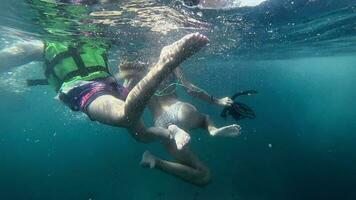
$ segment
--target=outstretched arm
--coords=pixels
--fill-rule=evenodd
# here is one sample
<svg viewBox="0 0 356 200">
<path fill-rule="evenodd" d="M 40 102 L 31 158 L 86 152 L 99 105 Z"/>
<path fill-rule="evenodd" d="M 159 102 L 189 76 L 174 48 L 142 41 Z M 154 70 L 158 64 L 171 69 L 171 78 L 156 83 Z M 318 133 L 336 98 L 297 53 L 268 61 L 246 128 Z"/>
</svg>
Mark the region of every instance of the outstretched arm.
<svg viewBox="0 0 356 200">
<path fill-rule="evenodd" d="M 213 104 L 224 106 L 228 106 L 232 104 L 234 102 L 228 97 L 222 98 L 220 99 L 216 98 L 208 93 L 202 89 L 201 89 L 192 83 L 187 79 L 185 77 L 182 70 L 180 68 L 176 68 L 175 70 L 175 74 L 177 78 L 181 80 L 181 82 L 184 87 L 186 91 L 189 95 L 200 99 L 206 102 Z"/>
<path fill-rule="evenodd" d="M 40 60 L 42 57 L 44 45 L 42 41 L 34 40 L 33 41 L 19 42 L 12 45 L 1 50 L 0 51 L 0 72 L 8 70 L 11 68 L 23 65 L 36 60 Z"/>
</svg>

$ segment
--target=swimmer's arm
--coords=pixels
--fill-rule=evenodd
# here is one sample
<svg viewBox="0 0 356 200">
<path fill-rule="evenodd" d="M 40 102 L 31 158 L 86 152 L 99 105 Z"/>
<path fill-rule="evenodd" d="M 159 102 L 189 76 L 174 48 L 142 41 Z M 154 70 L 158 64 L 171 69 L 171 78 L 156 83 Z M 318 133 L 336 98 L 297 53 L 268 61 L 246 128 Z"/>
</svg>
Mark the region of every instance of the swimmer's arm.
<svg viewBox="0 0 356 200">
<path fill-rule="evenodd" d="M 20 66 L 28 63 L 34 61 L 41 60 L 42 58 L 43 51 L 44 45 L 42 41 L 41 41 L 33 40 L 35 41 L 23 42 L 19 42 L 12 45 L 1 50 L 0 51 L 0 71 L 6 71 L 14 67 Z"/>
<path fill-rule="evenodd" d="M 214 104 L 218 104 L 218 99 L 214 97 L 202 89 L 201 89 L 195 85 L 185 78 L 185 77 L 182 70 L 180 68 L 176 68 L 176 69 L 174 72 L 177 78 L 181 80 L 182 85 L 183 85 L 185 90 L 189 95 L 202 100 L 209 103 Z"/>
<path fill-rule="evenodd" d="M 176 77 L 181 80 L 182 84 L 189 95 L 200 99 L 204 101 L 209 103 L 214 104 L 221 106 L 231 106 L 233 102 L 233 100 L 232 99 L 228 97 L 220 98 L 216 98 L 212 95 L 211 95 L 202 89 L 201 89 L 195 85 L 185 78 L 183 72 L 180 68 L 176 68 L 175 73 Z"/>
</svg>

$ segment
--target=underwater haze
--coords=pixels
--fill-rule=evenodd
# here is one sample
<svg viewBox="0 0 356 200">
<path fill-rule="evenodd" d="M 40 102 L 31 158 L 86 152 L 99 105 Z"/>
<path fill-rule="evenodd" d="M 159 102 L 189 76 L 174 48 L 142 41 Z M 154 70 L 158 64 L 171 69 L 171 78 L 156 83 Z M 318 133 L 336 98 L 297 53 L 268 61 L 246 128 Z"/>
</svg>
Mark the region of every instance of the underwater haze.
<svg viewBox="0 0 356 200">
<path fill-rule="evenodd" d="M 85 6 L 89 13 L 81 14 L 79 19 L 59 12 L 64 21 L 75 22 L 76 26 L 62 29 L 61 36 L 76 38 L 78 30 L 92 29 L 88 24 L 99 26 L 90 37 L 107 39 L 112 45 L 109 56 L 112 71 L 116 71 L 117 63 L 127 58 L 137 58 L 155 63 L 162 47 L 191 32 L 200 32 L 210 38 L 210 44 L 201 51 L 183 63 L 182 67 L 187 77 L 197 85 L 217 97 L 229 96 L 237 91 L 252 89 L 258 91 L 257 95 L 240 97 L 240 101 L 252 107 L 256 114 L 256 119 L 244 119 L 237 122 L 242 128 L 242 134 L 236 138 L 210 138 L 200 130 L 191 131 L 192 140 L 190 146 L 211 169 L 213 180 L 208 186 L 200 188 L 155 170 L 142 169 L 138 164 L 145 149 L 165 158 L 170 159 L 160 143 L 145 144 L 136 142 L 125 129 L 106 126 L 92 121 L 84 114 L 73 112 L 58 100 L 52 88 L 46 86 L 26 87 L 26 79 L 43 78 L 42 62 L 36 61 L 14 68 L 0 68 L 0 200 L 186 200 L 356 200 L 356 194 L 356 101 L 356 0 L 267 0 L 255 6 L 243 6 L 245 2 L 234 4 L 240 6 L 217 9 L 186 6 L 181 1 L 144 1 L 132 0 Z M 49 11 L 45 7 L 33 5 L 34 0 L 2 0 L 0 8 L 0 48 L 6 48 L 16 43 L 47 37 L 48 31 L 46 27 L 54 24 L 41 20 Z M 221 108 L 203 102 L 182 94 L 183 99 L 188 101 L 207 114 L 219 125 L 235 123 L 230 117 L 226 121 L 220 117 Z M 143 118 L 152 125 L 148 111 Z M 60 8 L 74 5 L 60 4 Z"/>
</svg>

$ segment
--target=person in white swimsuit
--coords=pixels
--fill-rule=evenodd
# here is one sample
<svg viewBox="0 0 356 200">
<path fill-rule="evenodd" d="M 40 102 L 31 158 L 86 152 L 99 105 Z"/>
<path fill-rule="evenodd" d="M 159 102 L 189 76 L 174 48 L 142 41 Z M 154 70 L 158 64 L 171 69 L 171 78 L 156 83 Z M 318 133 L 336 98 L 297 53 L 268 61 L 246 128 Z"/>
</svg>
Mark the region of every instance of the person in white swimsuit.
<svg viewBox="0 0 356 200">
<path fill-rule="evenodd" d="M 185 78 L 181 69 L 179 67 L 160 84 L 160 87 L 152 97 L 148 105 L 148 107 L 153 114 L 155 126 L 168 129 L 172 131 L 176 129 L 181 129 L 188 131 L 197 128 L 201 128 L 206 129 L 211 136 L 223 136 L 232 137 L 240 135 L 240 126 L 236 124 L 225 126 L 220 128 L 216 127 L 210 119 L 208 115 L 200 113 L 193 105 L 179 100 L 176 90 L 177 86 L 182 86 L 189 95 L 196 97 L 209 103 L 224 106 L 229 106 L 234 102 L 229 97 L 221 98 L 216 98 L 194 85 Z M 168 150 L 178 163 L 162 160 L 147 151 L 143 154 L 141 165 L 144 167 L 157 169 L 167 173 L 174 174 L 178 177 L 193 184 L 202 185 L 207 184 L 211 178 L 209 170 L 187 146 L 179 145 L 174 145 L 171 143 L 167 143 L 166 146 Z M 124 86 L 128 88 L 133 88 L 140 79 L 145 75 L 150 68 L 147 64 L 138 62 L 123 62 L 119 67 L 119 72 L 118 76 L 125 81 Z M 187 141 L 182 144 L 189 143 Z M 191 138 L 185 138 L 188 140 Z"/>
</svg>

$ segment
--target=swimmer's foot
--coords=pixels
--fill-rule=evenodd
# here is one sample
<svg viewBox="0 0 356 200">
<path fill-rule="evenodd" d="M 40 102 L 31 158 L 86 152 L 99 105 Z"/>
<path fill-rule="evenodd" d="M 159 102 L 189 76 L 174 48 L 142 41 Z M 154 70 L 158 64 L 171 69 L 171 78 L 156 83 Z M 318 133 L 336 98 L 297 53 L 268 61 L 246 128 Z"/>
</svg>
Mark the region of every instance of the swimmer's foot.
<svg viewBox="0 0 356 200">
<path fill-rule="evenodd" d="M 168 128 L 168 129 L 170 132 L 178 150 L 181 150 L 185 145 L 189 143 L 190 139 L 190 135 L 186 132 L 177 126 L 175 125 L 170 125 Z"/>
<path fill-rule="evenodd" d="M 234 124 L 232 125 L 231 125 L 219 128 L 216 130 L 211 132 L 210 134 L 213 136 L 217 136 L 234 137 L 238 136 L 242 133 L 240 133 L 241 127 L 239 125 L 235 124 Z"/>
<path fill-rule="evenodd" d="M 152 155 L 149 151 L 145 151 L 143 154 L 142 159 L 140 163 L 140 166 L 144 168 L 148 168 L 153 169 L 155 166 L 156 161 L 154 160 L 156 160 L 155 156 Z"/>
<path fill-rule="evenodd" d="M 191 56 L 195 53 L 197 52 L 209 42 L 209 39 L 205 36 L 199 33 L 193 33 L 185 36 L 181 39 L 177 41 L 170 45 L 164 47 L 161 52 L 159 60 L 159 62 L 163 63 L 168 64 L 169 67 L 173 68 L 177 66 L 183 62 L 183 61 Z"/>
</svg>

